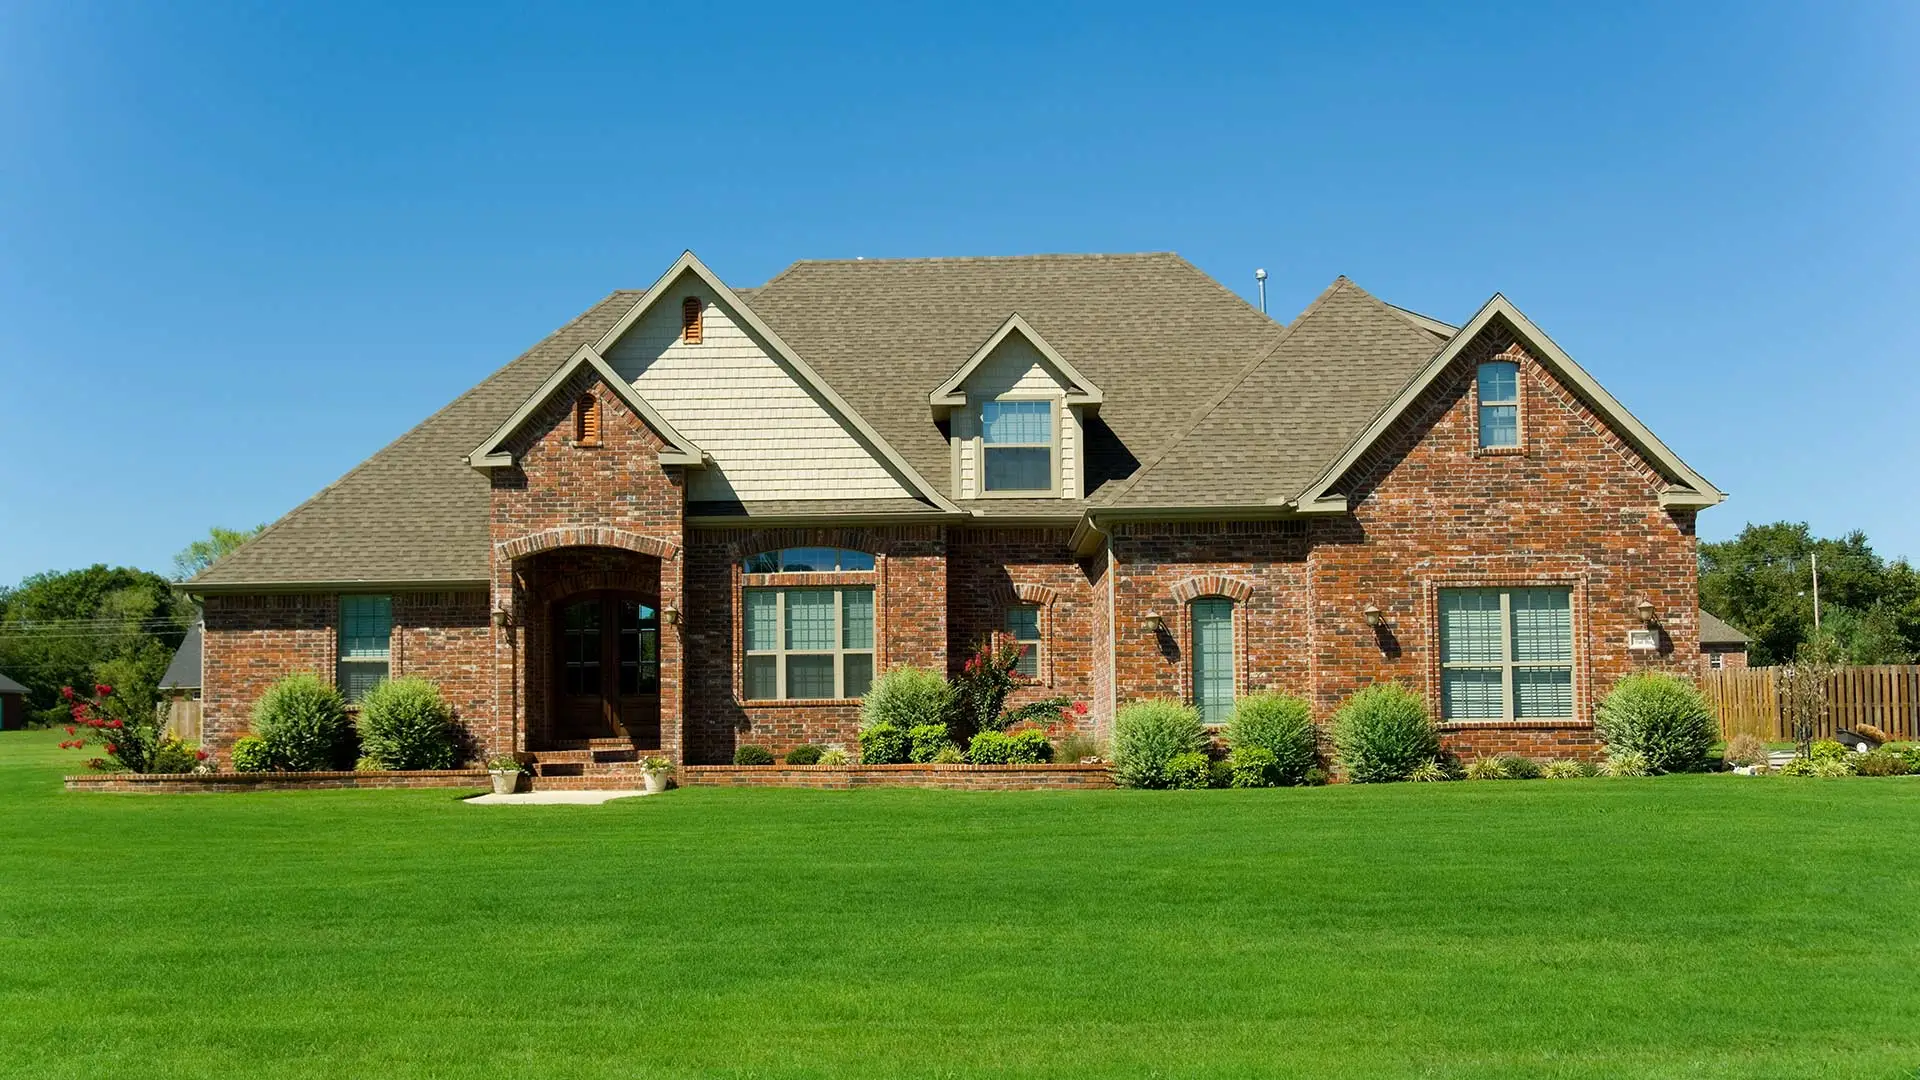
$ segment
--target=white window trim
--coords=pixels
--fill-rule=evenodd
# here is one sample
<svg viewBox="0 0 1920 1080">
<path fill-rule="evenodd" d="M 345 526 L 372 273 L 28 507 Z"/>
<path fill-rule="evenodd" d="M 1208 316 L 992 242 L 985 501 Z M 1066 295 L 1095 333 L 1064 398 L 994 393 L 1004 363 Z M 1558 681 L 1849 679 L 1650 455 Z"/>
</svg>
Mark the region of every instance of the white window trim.
<svg viewBox="0 0 1920 1080">
<path fill-rule="evenodd" d="M 972 405 L 969 416 L 973 425 L 972 445 L 975 464 L 975 498 L 1057 498 L 1063 495 L 1061 455 L 1062 398 L 1055 396 L 1020 394 L 984 398 Z M 987 486 L 987 445 L 984 439 L 984 406 L 989 403 L 1015 403 L 1019 402 L 1047 402 L 1051 407 L 1050 431 L 1051 441 L 1046 445 L 1050 452 L 1050 487 L 1045 489 L 990 490 Z M 1022 449 L 1040 448 L 1040 443 L 1017 443 L 1013 444 L 995 444 L 995 448 Z"/>
<path fill-rule="evenodd" d="M 1574 615 L 1579 593 L 1568 585 L 1451 585 L 1438 587 L 1435 599 L 1435 651 L 1439 658 L 1441 723 L 1450 724 L 1495 723 L 1524 724 L 1556 724 L 1574 721 L 1574 715 L 1543 717 L 1517 717 L 1514 672 L 1522 668 L 1565 668 L 1569 671 L 1570 701 L 1574 712 L 1578 711 L 1578 688 L 1580 669 L 1579 627 Z M 1444 632 L 1444 594 L 1450 591 L 1495 591 L 1500 596 L 1501 661 L 1445 661 L 1441 636 Z M 1564 590 L 1568 592 L 1569 654 L 1567 660 L 1523 661 L 1514 659 L 1514 648 L 1511 599 L 1515 590 Z M 1449 670 L 1498 670 L 1502 672 L 1502 714 L 1497 717 L 1455 717 L 1445 715 L 1446 702 L 1445 677 Z"/>
<path fill-rule="evenodd" d="M 875 666 L 871 678 L 878 679 L 878 590 L 872 585 L 859 584 L 831 585 L 778 584 L 742 587 L 742 613 L 740 685 L 741 702 L 752 706 L 789 701 L 840 701 L 859 700 L 846 696 L 844 657 L 850 655 L 867 655 Z M 791 649 L 786 646 L 786 620 L 787 594 L 789 590 L 830 591 L 834 594 L 834 639 L 837 647 L 831 649 Z M 790 656 L 834 656 L 834 694 L 832 698 L 795 698 L 788 695 L 786 659 Z M 776 595 L 776 647 L 772 649 L 748 649 L 747 644 L 747 594 L 770 591 Z M 843 594 L 848 590 L 868 592 L 874 604 L 874 645 L 864 648 L 845 648 L 845 603 Z M 776 677 L 776 696 L 772 698 L 755 698 L 747 695 L 747 660 L 755 657 L 773 657 Z"/>
</svg>

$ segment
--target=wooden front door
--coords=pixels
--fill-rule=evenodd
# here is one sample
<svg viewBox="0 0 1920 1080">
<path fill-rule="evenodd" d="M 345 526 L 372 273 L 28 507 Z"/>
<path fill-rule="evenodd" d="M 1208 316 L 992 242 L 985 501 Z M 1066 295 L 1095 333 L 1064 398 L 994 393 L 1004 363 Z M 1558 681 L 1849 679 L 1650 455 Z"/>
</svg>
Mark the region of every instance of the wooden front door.
<svg viewBox="0 0 1920 1080">
<path fill-rule="evenodd" d="M 576 596 L 557 605 L 554 614 L 556 694 L 555 738 L 566 741 L 612 738 L 626 739 L 641 750 L 660 748 L 659 635 L 657 610 L 644 598 L 630 593 L 600 592 Z"/>
</svg>

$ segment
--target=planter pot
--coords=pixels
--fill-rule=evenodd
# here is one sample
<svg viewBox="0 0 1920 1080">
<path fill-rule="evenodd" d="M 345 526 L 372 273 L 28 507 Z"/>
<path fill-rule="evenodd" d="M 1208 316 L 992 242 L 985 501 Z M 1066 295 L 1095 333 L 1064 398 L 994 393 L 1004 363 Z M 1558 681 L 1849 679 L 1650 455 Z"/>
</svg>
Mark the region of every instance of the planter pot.
<svg viewBox="0 0 1920 1080">
<path fill-rule="evenodd" d="M 522 775 L 521 770 L 491 770 L 490 775 L 494 794 L 502 795 L 514 793 L 518 786 Z"/>
<path fill-rule="evenodd" d="M 648 793 L 659 793 L 665 791 L 670 773 L 663 771 L 647 771 L 643 773 L 645 789 Z"/>
</svg>

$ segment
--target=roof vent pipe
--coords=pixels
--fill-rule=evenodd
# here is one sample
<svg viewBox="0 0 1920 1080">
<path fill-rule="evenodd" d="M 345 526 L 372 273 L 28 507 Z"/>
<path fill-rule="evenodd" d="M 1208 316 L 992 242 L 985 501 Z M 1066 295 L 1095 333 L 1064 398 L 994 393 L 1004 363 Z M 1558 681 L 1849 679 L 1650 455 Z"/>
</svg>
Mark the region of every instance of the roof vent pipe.
<svg viewBox="0 0 1920 1080">
<path fill-rule="evenodd" d="M 1254 275 L 1258 284 L 1259 300 L 1259 308 L 1264 315 L 1267 311 L 1266 284 L 1268 274 L 1264 268 L 1257 268 Z"/>
</svg>

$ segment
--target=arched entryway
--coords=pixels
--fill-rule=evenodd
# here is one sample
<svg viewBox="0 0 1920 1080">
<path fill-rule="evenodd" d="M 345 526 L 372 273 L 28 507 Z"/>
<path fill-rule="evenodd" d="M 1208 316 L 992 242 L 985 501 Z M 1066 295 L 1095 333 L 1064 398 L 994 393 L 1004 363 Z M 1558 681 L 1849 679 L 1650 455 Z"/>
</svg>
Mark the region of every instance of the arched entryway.
<svg viewBox="0 0 1920 1080">
<path fill-rule="evenodd" d="M 638 749 L 657 749 L 661 746 L 659 617 L 657 598 L 633 591 L 604 589 L 570 595 L 553 603 L 549 616 L 549 636 L 555 650 L 551 660 L 553 713 L 550 736 L 557 743 L 589 742 L 604 739 L 622 739 Z"/>
</svg>

